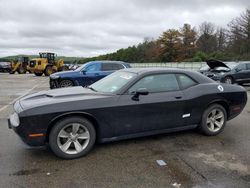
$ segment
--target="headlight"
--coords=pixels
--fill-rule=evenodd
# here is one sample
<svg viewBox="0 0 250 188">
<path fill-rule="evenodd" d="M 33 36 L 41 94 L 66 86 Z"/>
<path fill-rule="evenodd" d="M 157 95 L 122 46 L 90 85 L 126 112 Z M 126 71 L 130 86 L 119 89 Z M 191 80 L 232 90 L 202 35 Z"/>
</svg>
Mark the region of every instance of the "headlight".
<svg viewBox="0 0 250 188">
<path fill-rule="evenodd" d="M 57 75 L 51 75 L 50 78 L 53 79 L 58 79 L 60 77 Z"/>
<path fill-rule="evenodd" d="M 20 100 L 16 101 L 14 104 L 14 108 L 15 112 L 19 114 L 19 112 L 20 114 L 23 110 L 20 104 Z"/>
<path fill-rule="evenodd" d="M 14 113 L 10 116 L 10 122 L 13 127 L 18 127 L 20 123 L 19 117 L 17 113 L 16 112 Z"/>
</svg>

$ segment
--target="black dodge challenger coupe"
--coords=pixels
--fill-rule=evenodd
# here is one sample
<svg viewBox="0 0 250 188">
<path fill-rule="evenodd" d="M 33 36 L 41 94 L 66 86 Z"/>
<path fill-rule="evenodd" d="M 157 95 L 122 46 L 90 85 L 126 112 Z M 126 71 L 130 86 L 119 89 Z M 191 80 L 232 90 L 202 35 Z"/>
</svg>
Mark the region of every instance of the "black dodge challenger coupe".
<svg viewBox="0 0 250 188">
<path fill-rule="evenodd" d="M 86 155 L 94 145 L 95 142 L 105 142 L 176 131 L 198 128 L 206 135 L 216 135 L 222 131 L 225 126 L 227 121 L 239 115 L 243 109 L 247 101 L 247 94 L 245 89 L 240 86 L 225 84 L 219 84 L 197 72 L 177 69 L 136 69 L 135 68 L 118 71 L 91 85 L 87 88 L 79 87 L 65 88 L 38 92 L 22 98 L 14 104 L 14 108 L 15 112 L 9 117 L 9 127 L 15 131 L 25 143 L 31 146 L 44 146 L 48 143 L 53 152 L 58 156 L 65 159 L 72 159 Z"/>
</svg>

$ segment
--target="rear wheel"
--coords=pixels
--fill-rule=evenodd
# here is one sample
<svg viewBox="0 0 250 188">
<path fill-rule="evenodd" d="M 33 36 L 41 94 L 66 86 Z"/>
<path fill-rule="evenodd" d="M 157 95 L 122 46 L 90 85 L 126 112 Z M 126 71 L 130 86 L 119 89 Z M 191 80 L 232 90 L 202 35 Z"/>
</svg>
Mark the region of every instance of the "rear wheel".
<svg viewBox="0 0 250 188">
<path fill-rule="evenodd" d="M 10 71 L 9 74 L 15 74 L 15 71 Z"/>
<path fill-rule="evenodd" d="M 60 85 L 61 88 L 66 87 L 70 87 L 74 86 L 73 82 L 70 80 L 62 80 L 59 85 Z"/>
<path fill-rule="evenodd" d="M 225 76 L 224 82 L 228 84 L 233 84 L 234 82 L 232 77 L 228 76 L 226 78 Z"/>
<path fill-rule="evenodd" d="M 26 69 L 25 67 L 21 66 L 20 66 L 17 71 L 19 75 L 20 74 L 25 74 L 27 70 Z"/>
<path fill-rule="evenodd" d="M 201 123 L 199 128 L 205 135 L 212 136 L 219 134 L 224 128 L 226 124 L 227 118 L 227 114 L 223 106 L 222 106 L 218 104 L 214 104 L 207 108 L 203 114 Z"/>
<path fill-rule="evenodd" d="M 58 71 L 68 71 L 70 69 L 66 66 L 63 66 L 59 68 Z"/>
<path fill-rule="evenodd" d="M 53 66 L 47 66 L 44 72 L 45 76 L 49 76 L 54 73 L 54 71 L 52 67 Z"/>
<path fill-rule="evenodd" d="M 53 152 L 59 157 L 65 159 L 72 159 L 84 156 L 85 155 L 93 148 L 96 138 L 96 132 L 94 127 L 91 122 L 84 118 L 78 117 L 71 117 L 64 119 L 55 124 L 55 125 L 52 129 L 49 135 L 49 144 Z"/>
<path fill-rule="evenodd" d="M 38 73 L 34 72 L 35 75 L 38 76 L 42 76 L 44 74 L 42 73 Z"/>
</svg>

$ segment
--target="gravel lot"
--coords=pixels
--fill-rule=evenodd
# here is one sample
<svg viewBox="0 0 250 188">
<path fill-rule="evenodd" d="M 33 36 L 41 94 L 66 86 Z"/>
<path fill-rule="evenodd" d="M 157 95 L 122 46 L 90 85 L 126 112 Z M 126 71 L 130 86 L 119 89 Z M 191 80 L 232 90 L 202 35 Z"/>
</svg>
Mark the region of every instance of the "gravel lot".
<svg viewBox="0 0 250 188">
<path fill-rule="evenodd" d="M 229 122 L 223 133 L 218 136 L 212 137 L 207 137 L 200 134 L 195 131 L 188 131 L 161 135 L 97 145 L 89 155 L 81 159 L 67 161 L 59 159 L 53 155 L 49 149 L 41 150 L 31 150 L 24 147 L 19 140 L 13 131 L 7 128 L 7 117 L 12 111 L 12 104 L 18 98 L 29 93 L 42 90 L 49 89 L 48 78 L 44 77 L 36 77 L 30 74 L 22 75 L 12 75 L 0 73 L 0 174 L 0 187 L 83 187 L 166 187 L 178 187 L 178 183 L 181 187 L 250 187 L 250 101 L 241 115 Z M 159 166 L 155 160 L 164 160 L 167 166 Z M 250 91 L 250 86 L 245 88 Z"/>
</svg>

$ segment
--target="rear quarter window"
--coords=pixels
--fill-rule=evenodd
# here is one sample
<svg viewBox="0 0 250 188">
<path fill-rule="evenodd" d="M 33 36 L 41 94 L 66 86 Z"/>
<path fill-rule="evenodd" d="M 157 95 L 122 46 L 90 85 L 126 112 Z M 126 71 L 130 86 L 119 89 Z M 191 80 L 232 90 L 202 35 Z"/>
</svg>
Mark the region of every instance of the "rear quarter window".
<svg viewBox="0 0 250 188">
<path fill-rule="evenodd" d="M 177 77 L 179 81 L 180 85 L 180 86 L 182 89 L 186 89 L 193 86 L 197 85 L 197 82 L 195 81 L 190 77 L 184 74 L 177 74 Z"/>
<path fill-rule="evenodd" d="M 119 70 L 124 68 L 125 67 L 121 64 L 113 64 L 113 70 Z"/>
<path fill-rule="evenodd" d="M 115 63 L 103 63 L 102 66 L 102 71 L 110 71 L 123 69 L 125 67 L 121 64 Z"/>
<path fill-rule="evenodd" d="M 111 63 L 102 63 L 102 71 L 112 71 L 113 69 L 113 64 Z"/>
</svg>

